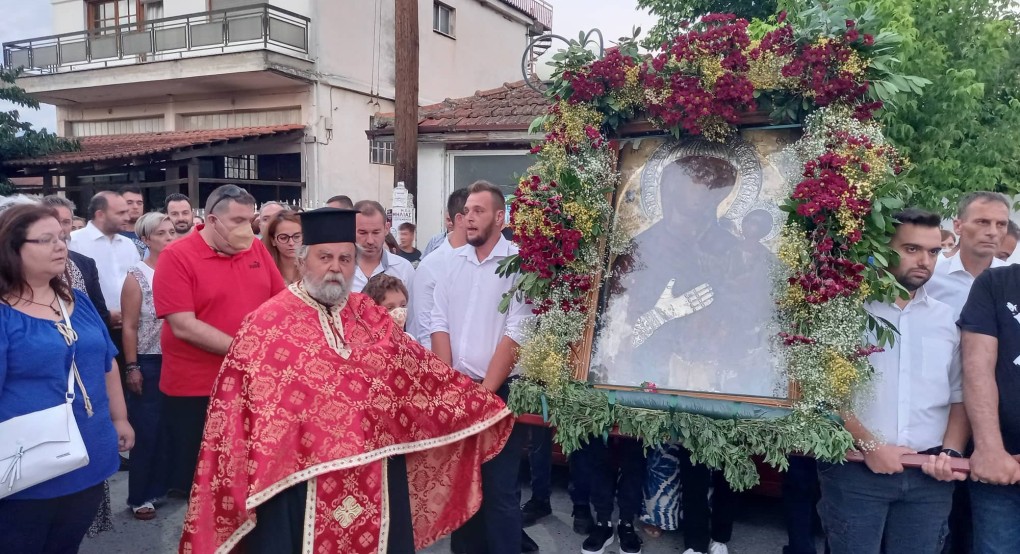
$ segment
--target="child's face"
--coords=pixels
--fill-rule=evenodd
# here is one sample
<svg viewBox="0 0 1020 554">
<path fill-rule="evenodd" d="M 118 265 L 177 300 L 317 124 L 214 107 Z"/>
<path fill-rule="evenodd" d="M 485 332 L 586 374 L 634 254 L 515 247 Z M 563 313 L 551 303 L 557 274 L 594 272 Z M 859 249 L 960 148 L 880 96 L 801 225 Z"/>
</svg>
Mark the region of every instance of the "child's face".
<svg viewBox="0 0 1020 554">
<path fill-rule="evenodd" d="M 405 295 L 398 291 L 387 291 L 383 299 L 382 306 L 386 309 L 397 324 L 403 329 L 406 323 L 407 313 L 406 307 L 407 303 L 407 299 Z"/>
</svg>

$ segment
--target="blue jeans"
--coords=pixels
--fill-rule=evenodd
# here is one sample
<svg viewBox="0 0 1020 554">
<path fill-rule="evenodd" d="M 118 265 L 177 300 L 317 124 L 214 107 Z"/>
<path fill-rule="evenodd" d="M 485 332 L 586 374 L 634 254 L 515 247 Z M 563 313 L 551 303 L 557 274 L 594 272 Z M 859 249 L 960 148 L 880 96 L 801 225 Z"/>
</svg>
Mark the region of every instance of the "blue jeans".
<svg viewBox="0 0 1020 554">
<path fill-rule="evenodd" d="M 818 509 L 832 554 L 859 554 L 902 553 L 935 554 L 941 551 L 948 529 L 948 517 L 952 503 L 953 483 L 939 482 L 923 474 L 920 469 L 908 468 L 903 473 L 892 475 L 873 474 L 864 463 L 846 463 L 839 465 L 818 461 L 818 470 L 821 492 L 821 499 Z"/>
<path fill-rule="evenodd" d="M 816 554 L 814 527 L 818 490 L 818 481 L 816 461 L 810 457 L 791 455 L 789 459 L 789 467 L 783 478 L 782 489 L 782 497 L 789 543 L 783 553 L 790 554 Z"/>
<path fill-rule="evenodd" d="M 531 492 L 532 498 L 548 502 L 551 495 L 552 443 L 553 430 L 549 427 L 542 426 L 530 426 L 529 460 L 531 479 Z"/>
<path fill-rule="evenodd" d="M 970 492 L 973 521 L 974 554 L 1015 554 L 1020 552 L 1020 493 L 1020 486 L 1014 485 L 1003 486 L 970 482 Z"/>
<path fill-rule="evenodd" d="M 590 496 L 597 521 L 604 522 L 611 521 L 614 505 L 614 497 L 619 511 L 619 522 L 630 522 L 641 513 L 645 472 L 645 458 L 643 449 L 639 441 L 627 438 L 619 438 L 612 444 L 616 454 L 619 468 L 614 468 L 610 459 L 610 449 L 600 437 L 590 437 L 588 444 L 581 448 L 585 454 L 581 459 L 586 462 L 590 481 Z"/>
<path fill-rule="evenodd" d="M 125 389 L 125 396 L 128 412 L 129 422 L 135 432 L 135 444 L 131 451 L 130 459 L 127 504 L 134 507 L 163 496 L 167 493 L 166 472 L 166 455 L 167 451 L 160 425 L 164 394 L 159 389 L 162 355 L 139 355 L 138 359 L 143 380 L 142 391 L 140 395 Z"/>
</svg>

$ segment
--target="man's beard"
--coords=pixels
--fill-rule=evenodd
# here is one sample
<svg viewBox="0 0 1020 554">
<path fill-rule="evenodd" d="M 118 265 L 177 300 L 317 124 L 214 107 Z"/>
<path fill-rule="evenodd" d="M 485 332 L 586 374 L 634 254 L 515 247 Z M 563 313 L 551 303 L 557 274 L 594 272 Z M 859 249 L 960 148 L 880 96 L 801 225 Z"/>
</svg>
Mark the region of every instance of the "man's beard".
<svg viewBox="0 0 1020 554">
<path fill-rule="evenodd" d="M 307 293 L 316 300 L 328 306 L 334 306 L 342 304 L 346 301 L 350 291 L 347 281 L 341 273 L 331 273 L 326 274 L 320 280 L 307 275 L 303 279 L 303 285 Z"/>
<path fill-rule="evenodd" d="M 178 234 L 186 234 L 191 230 L 192 226 L 189 222 L 184 222 L 180 223 L 174 223 L 175 232 Z"/>
<path fill-rule="evenodd" d="M 479 227 L 478 234 L 473 237 L 467 238 L 467 243 L 474 247 L 479 247 L 485 244 L 489 240 L 492 235 L 494 226 L 490 226 L 484 229 L 480 228 Z"/>
</svg>

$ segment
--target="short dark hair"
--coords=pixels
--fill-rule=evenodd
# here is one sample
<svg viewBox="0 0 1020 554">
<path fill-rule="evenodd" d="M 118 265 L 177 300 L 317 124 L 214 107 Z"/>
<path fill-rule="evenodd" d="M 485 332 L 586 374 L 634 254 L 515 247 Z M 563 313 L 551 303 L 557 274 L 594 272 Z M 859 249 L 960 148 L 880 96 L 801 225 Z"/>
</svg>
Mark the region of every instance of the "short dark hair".
<svg viewBox="0 0 1020 554">
<path fill-rule="evenodd" d="M 178 202 L 183 201 L 188 202 L 190 207 L 191 200 L 188 196 L 180 193 L 172 193 L 166 196 L 164 203 L 163 211 L 168 212 L 170 202 Z"/>
<path fill-rule="evenodd" d="M 397 278 L 383 273 L 381 273 L 370 278 L 362 291 L 362 293 L 370 297 L 377 304 L 381 306 L 387 292 L 393 291 L 398 292 L 404 295 L 405 299 L 409 299 L 406 287 L 402 281 Z"/>
<path fill-rule="evenodd" d="M 125 185 L 118 189 L 117 192 L 118 195 L 122 195 L 126 193 L 132 193 L 140 195 L 143 195 L 140 187 L 135 185 Z"/>
<path fill-rule="evenodd" d="M 416 232 L 416 227 L 413 223 L 405 222 L 398 226 L 398 231 L 408 231 L 412 233 Z"/>
<path fill-rule="evenodd" d="M 453 191 L 449 196 L 447 204 L 447 214 L 453 221 L 453 217 L 457 214 L 463 214 L 465 209 L 466 203 L 469 193 L 466 188 L 462 188 Z"/>
<path fill-rule="evenodd" d="M 331 197 L 327 200 L 326 204 L 334 203 L 335 202 L 341 204 L 341 208 L 353 209 L 354 204 L 350 197 L 346 195 L 337 195 Z"/>
<path fill-rule="evenodd" d="M 1009 219 L 1007 227 L 1007 235 L 1011 236 L 1020 241 L 1020 226 L 1011 219 Z"/>
<path fill-rule="evenodd" d="M 372 216 L 378 214 L 382 216 L 385 221 L 386 217 L 386 210 L 379 202 L 371 200 L 362 200 L 354 204 L 353 210 L 360 211 L 361 215 Z"/>
<path fill-rule="evenodd" d="M 903 224 L 908 224 L 931 228 L 941 228 L 942 219 L 938 214 L 917 208 L 909 207 L 892 215 L 894 220 L 893 224 L 896 229 Z"/>
<path fill-rule="evenodd" d="M 501 189 L 496 185 L 490 182 L 484 180 L 480 180 L 471 184 L 467 189 L 469 195 L 479 193 L 488 193 L 492 195 L 495 209 L 505 209 L 506 199 Z"/>
<path fill-rule="evenodd" d="M 86 215 L 88 220 L 94 220 L 96 212 L 101 211 L 106 211 L 109 206 L 109 198 L 119 194 L 109 191 L 100 191 L 94 195 L 90 200 L 88 208 L 88 212 Z"/>
<path fill-rule="evenodd" d="M 971 204 L 978 201 L 985 202 L 1001 202 L 1007 209 L 1007 211 L 1011 209 L 1010 200 L 1003 194 L 989 191 L 976 191 L 962 196 L 958 204 L 957 218 L 963 218 Z"/>
</svg>

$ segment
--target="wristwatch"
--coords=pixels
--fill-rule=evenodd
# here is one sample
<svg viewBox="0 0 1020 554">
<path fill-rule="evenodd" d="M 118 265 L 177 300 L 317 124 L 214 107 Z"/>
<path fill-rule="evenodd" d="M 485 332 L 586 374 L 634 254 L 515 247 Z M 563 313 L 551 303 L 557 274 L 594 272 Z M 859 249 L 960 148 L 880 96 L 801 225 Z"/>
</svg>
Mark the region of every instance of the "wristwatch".
<svg viewBox="0 0 1020 554">
<path fill-rule="evenodd" d="M 951 448 L 942 448 L 941 453 L 946 453 L 949 457 L 956 458 L 964 458 L 963 454 L 956 450 Z"/>
</svg>

